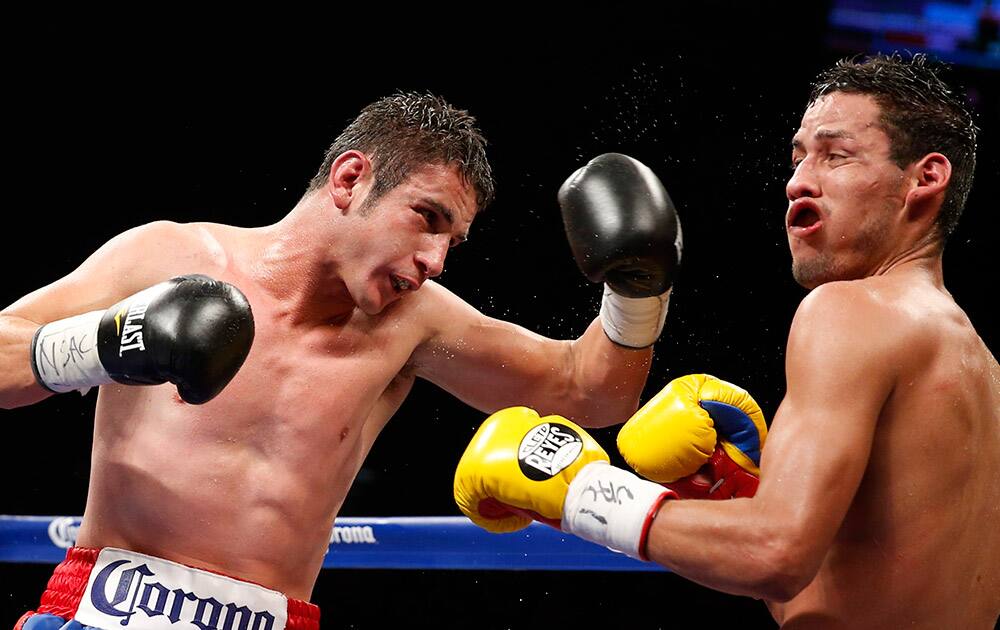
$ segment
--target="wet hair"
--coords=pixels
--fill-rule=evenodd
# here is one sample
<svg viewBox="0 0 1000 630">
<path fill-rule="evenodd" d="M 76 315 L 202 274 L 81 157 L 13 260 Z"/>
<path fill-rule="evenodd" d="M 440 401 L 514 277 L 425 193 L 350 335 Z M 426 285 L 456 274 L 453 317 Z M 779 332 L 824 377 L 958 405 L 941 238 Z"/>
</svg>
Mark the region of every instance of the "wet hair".
<svg viewBox="0 0 1000 630">
<path fill-rule="evenodd" d="M 906 59 L 895 53 L 890 55 L 879 54 L 859 62 L 854 59 L 842 59 L 831 68 L 819 74 L 812 86 L 809 106 L 821 97 L 836 92 L 853 93 L 872 96 L 881 109 L 880 123 L 890 140 L 890 157 L 901 169 L 932 152 L 941 152 L 952 164 L 951 180 L 936 222 L 942 242 L 955 230 L 972 185 L 976 161 L 976 145 L 977 129 L 962 98 L 939 77 L 945 66 L 932 61 L 920 53 Z"/>
<path fill-rule="evenodd" d="M 456 165 L 464 183 L 474 188 L 478 208 L 483 208 L 493 200 L 494 185 L 490 166 L 485 153 L 486 141 L 477 126 L 475 118 L 466 111 L 455 108 L 440 97 L 429 94 L 400 92 L 380 99 L 366 106 L 354 121 L 349 124 L 328 149 L 320 169 L 310 182 L 307 193 L 319 190 L 327 183 L 333 161 L 346 151 L 356 150 L 365 154 L 372 162 L 374 183 L 365 203 L 366 207 L 401 183 L 416 170 L 431 164 Z"/>
</svg>

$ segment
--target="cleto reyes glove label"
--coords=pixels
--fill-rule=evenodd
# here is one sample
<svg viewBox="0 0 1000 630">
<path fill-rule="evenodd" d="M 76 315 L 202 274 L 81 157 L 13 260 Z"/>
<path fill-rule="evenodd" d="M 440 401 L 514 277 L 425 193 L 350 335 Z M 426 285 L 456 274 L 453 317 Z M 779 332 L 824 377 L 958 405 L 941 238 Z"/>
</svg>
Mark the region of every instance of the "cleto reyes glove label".
<svg viewBox="0 0 1000 630">
<path fill-rule="evenodd" d="M 533 427 L 523 438 L 518 449 L 518 461 L 521 472 L 528 478 L 535 481 L 543 481 L 553 477 L 573 463 L 583 450 L 583 441 L 577 432 L 562 424 L 548 422 Z"/>
</svg>

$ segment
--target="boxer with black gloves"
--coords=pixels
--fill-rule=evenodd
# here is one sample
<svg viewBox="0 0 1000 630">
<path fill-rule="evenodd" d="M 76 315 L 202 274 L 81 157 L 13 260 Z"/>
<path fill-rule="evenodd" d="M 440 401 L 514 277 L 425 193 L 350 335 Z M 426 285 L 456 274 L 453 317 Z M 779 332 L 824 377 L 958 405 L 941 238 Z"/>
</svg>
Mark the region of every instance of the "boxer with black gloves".
<svg viewBox="0 0 1000 630">
<path fill-rule="evenodd" d="M 117 627 L 125 615 L 134 630 L 163 625 L 158 601 L 132 609 L 113 595 L 142 566 L 167 593 L 196 593 L 234 616 L 218 619 L 220 627 L 257 624 L 294 629 L 316 628 L 318 609 L 305 601 L 311 594 L 330 541 L 330 527 L 374 441 L 406 397 L 419 376 L 487 413 L 521 403 L 565 414 L 586 427 L 620 423 L 637 409 L 679 257 L 679 226 L 663 187 L 649 169 L 623 155 L 602 155 L 570 178 L 559 196 L 572 248 L 588 276 L 616 291 L 576 339 L 550 339 L 509 322 L 486 316 L 437 282 L 449 250 L 465 241 L 477 213 L 494 195 L 483 139 L 470 115 L 429 94 L 397 94 L 368 105 L 331 146 L 307 191 L 286 215 L 271 225 L 252 227 L 158 221 L 113 237 L 75 270 L 0 310 L 0 407 L 28 406 L 57 392 L 98 385 L 90 486 L 79 536 L 50 584 L 59 586 L 16 626 L 21 630 L 60 627 L 68 618 L 92 627 Z M 187 622 L 196 612 L 174 597 L 166 611 Z M 85 587 L 100 580 L 106 596 Z M 552 182 L 552 210 L 556 209 L 558 182 Z"/>
</svg>

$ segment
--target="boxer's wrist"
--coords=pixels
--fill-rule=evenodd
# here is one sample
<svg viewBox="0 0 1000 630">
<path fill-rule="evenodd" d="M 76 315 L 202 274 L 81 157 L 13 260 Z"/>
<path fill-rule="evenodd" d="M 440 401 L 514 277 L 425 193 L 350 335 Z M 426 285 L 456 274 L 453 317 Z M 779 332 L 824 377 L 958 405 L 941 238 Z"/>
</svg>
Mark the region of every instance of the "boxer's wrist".
<svg viewBox="0 0 1000 630">
<path fill-rule="evenodd" d="M 665 500 L 677 497 L 671 490 L 603 462 L 594 462 L 582 468 L 570 484 L 563 506 L 562 529 L 566 532 L 626 554 L 631 557 L 646 560 L 645 549 L 649 528 L 660 506 Z"/>
<path fill-rule="evenodd" d="M 43 325 L 36 331 L 31 344 L 31 365 L 36 381 L 44 388 L 55 393 L 62 393 L 76 390 L 83 394 L 91 387 L 113 382 L 100 361 L 97 346 L 98 329 L 105 311 L 94 311 L 60 320 Z"/>
<path fill-rule="evenodd" d="M 641 298 L 627 298 L 616 293 L 605 283 L 600 316 L 602 326 L 609 339 L 619 345 L 636 348 L 648 347 L 656 341 L 663 329 L 668 309 L 671 290 L 669 289 L 661 295 Z"/>
</svg>

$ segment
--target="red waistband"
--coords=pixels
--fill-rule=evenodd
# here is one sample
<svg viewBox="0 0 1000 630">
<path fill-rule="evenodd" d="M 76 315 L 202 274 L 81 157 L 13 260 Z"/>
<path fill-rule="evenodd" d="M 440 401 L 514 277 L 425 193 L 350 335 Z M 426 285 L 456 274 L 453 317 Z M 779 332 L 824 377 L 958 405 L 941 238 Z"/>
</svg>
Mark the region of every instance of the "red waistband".
<svg viewBox="0 0 1000 630">
<path fill-rule="evenodd" d="M 91 571 L 101 550 L 95 549 L 74 547 L 67 550 L 66 559 L 56 567 L 43 595 L 37 613 L 50 613 L 69 620 L 74 616 L 85 591 Z M 316 605 L 287 597 L 287 630 L 319 630 L 320 609 Z"/>
</svg>

